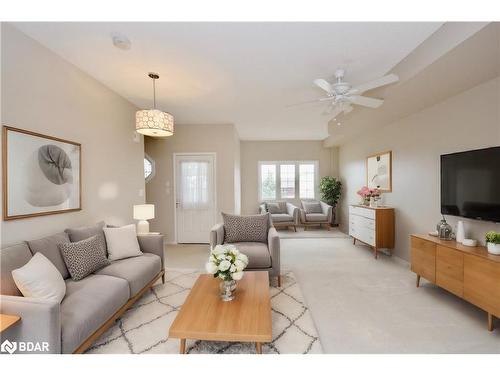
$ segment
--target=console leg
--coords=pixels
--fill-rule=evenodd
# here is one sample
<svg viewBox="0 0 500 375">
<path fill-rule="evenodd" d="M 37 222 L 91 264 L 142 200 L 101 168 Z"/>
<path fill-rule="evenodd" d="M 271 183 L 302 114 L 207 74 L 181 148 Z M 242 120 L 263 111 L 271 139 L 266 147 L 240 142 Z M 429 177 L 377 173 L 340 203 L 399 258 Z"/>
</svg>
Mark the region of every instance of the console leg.
<svg viewBox="0 0 500 375">
<path fill-rule="evenodd" d="M 490 313 L 488 313 L 488 331 L 493 331 L 493 315 Z"/>
<path fill-rule="evenodd" d="M 353 243 L 355 246 L 356 240 L 356 238 L 353 237 Z"/>
<path fill-rule="evenodd" d="M 417 274 L 416 283 L 416 287 L 418 288 L 420 284 L 420 280 L 421 276 Z"/>
<path fill-rule="evenodd" d="M 185 354 L 186 339 L 180 339 L 180 354 Z"/>
</svg>

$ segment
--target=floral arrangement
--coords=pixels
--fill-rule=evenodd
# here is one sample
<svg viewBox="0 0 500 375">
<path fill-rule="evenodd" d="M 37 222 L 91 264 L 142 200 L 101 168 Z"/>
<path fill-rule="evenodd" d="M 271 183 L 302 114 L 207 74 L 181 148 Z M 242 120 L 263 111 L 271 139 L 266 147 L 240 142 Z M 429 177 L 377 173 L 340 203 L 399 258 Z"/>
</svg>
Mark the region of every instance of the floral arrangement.
<svg viewBox="0 0 500 375">
<path fill-rule="evenodd" d="M 237 249 L 234 245 L 227 244 L 225 245 L 218 245 L 213 248 L 210 253 L 209 260 L 206 264 L 206 271 L 211 274 L 225 281 L 240 280 L 243 276 L 243 270 L 248 266 L 248 257 Z"/>
<path fill-rule="evenodd" d="M 500 244 L 500 233 L 498 233 L 494 231 L 489 231 L 488 233 L 487 231 L 485 238 L 487 243 Z"/>
<path fill-rule="evenodd" d="M 380 189 L 376 188 L 370 188 L 366 186 L 364 186 L 356 193 L 361 196 L 365 205 L 366 205 L 370 203 L 370 198 L 374 198 L 375 201 L 379 199 L 381 195 L 381 193 Z"/>
</svg>

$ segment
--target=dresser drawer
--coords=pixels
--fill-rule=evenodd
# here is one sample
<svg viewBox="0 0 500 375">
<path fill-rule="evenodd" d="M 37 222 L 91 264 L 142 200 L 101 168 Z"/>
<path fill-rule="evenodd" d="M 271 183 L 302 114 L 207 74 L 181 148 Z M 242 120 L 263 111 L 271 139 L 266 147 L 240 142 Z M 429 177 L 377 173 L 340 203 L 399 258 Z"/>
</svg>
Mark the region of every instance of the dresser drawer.
<svg viewBox="0 0 500 375">
<path fill-rule="evenodd" d="M 411 237 L 411 270 L 417 274 L 423 277 L 433 283 L 435 283 L 436 267 L 436 245 L 432 242 L 413 237 Z"/>
<path fill-rule="evenodd" d="M 445 247 L 437 245 L 436 248 L 436 284 L 456 295 L 463 298 L 463 287 L 464 273 L 463 269 L 464 263 L 464 257 L 462 253 L 458 251 Z"/>
<path fill-rule="evenodd" d="M 375 219 L 375 210 L 372 209 L 355 206 L 350 206 L 349 209 L 349 213 L 352 215 L 356 215 L 365 217 L 371 219 Z"/>
<path fill-rule="evenodd" d="M 375 226 L 375 221 L 374 219 L 370 219 L 362 216 L 355 215 L 351 215 L 350 218 L 350 224 L 353 225 L 358 228 L 363 228 L 361 227 L 367 228 L 371 230 L 374 230 L 376 225 Z"/>
</svg>

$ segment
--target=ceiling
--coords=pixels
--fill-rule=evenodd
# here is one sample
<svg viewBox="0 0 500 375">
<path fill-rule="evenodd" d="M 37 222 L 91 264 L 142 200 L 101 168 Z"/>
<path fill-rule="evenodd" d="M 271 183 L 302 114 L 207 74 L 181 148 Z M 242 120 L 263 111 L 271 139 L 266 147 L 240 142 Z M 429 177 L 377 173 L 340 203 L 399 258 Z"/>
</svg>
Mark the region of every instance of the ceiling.
<svg viewBox="0 0 500 375">
<path fill-rule="evenodd" d="M 161 75 L 157 85 L 157 107 L 173 114 L 177 125 L 234 123 L 242 140 L 322 140 L 328 136 L 328 117 L 322 116 L 323 104 L 287 107 L 288 105 L 321 97 L 323 92 L 311 84 L 318 77 L 331 79 L 336 69 L 341 66 L 347 70 L 346 79 L 354 85 L 383 76 L 440 27 L 442 23 L 340 23 L 140 23 L 60 23 L 15 23 L 16 27 L 72 63 L 140 108 L 152 106 L 152 88 L 147 73 L 153 71 Z M 111 35 L 117 32 L 126 36 L 132 41 L 131 49 L 125 51 L 115 48 L 111 41 Z"/>
</svg>

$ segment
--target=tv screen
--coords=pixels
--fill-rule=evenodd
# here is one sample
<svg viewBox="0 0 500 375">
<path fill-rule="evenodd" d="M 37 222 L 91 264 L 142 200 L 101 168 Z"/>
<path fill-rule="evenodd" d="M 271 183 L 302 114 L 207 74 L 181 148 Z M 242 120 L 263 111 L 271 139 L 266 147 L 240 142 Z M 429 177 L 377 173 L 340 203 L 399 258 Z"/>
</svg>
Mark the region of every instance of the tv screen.
<svg viewBox="0 0 500 375">
<path fill-rule="evenodd" d="M 441 155 L 441 213 L 451 215 L 488 221 L 500 222 L 500 147 L 493 147 L 484 149 Z"/>
</svg>

